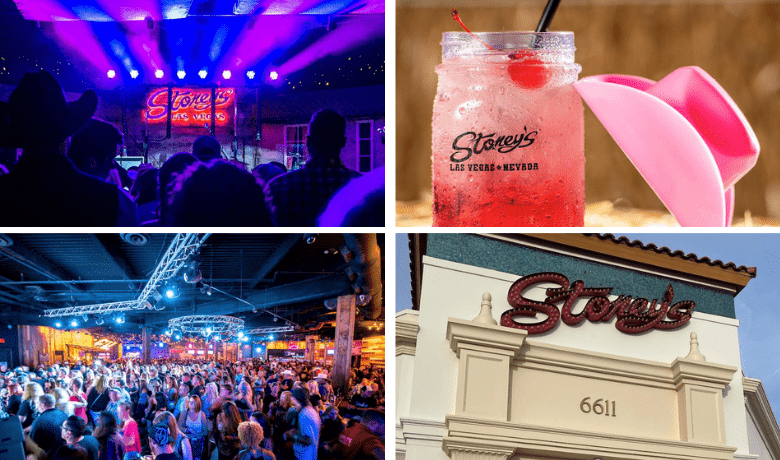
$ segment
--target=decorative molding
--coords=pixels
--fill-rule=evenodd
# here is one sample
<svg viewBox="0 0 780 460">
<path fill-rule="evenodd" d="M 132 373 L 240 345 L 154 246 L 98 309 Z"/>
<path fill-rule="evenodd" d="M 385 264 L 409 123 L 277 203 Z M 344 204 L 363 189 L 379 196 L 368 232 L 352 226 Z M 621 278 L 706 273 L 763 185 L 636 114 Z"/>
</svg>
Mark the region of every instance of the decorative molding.
<svg viewBox="0 0 780 460">
<path fill-rule="evenodd" d="M 748 414 L 754 421 L 759 431 L 760 436 L 771 455 L 773 460 L 780 460 L 780 429 L 760 380 L 744 377 L 742 378 L 746 409 Z"/>
<path fill-rule="evenodd" d="M 416 352 L 417 336 L 419 331 L 419 327 L 418 323 L 419 319 L 418 314 L 412 312 L 407 310 L 396 315 L 396 356 L 403 355 L 409 355 L 414 356 Z"/>
<path fill-rule="evenodd" d="M 443 440 L 443 448 L 449 455 L 454 451 L 462 450 L 478 451 L 496 454 L 505 453 L 510 454 L 519 448 L 526 457 L 546 457 L 562 459 L 609 458 L 632 460 L 733 460 L 734 447 L 619 435 L 595 433 L 552 427 L 542 427 L 525 424 L 493 421 L 462 416 L 447 415 L 446 420 L 448 434 Z"/>
<path fill-rule="evenodd" d="M 677 358 L 672 362 L 671 367 L 674 374 L 674 380 L 675 386 L 679 389 L 682 385 L 690 383 L 695 383 L 696 385 L 715 389 L 722 391 L 727 384 L 731 382 L 733 375 L 737 370 L 736 367 L 700 361 L 687 358 Z"/>
<path fill-rule="evenodd" d="M 448 318 L 446 337 L 452 349 L 459 358 L 462 350 L 486 351 L 497 354 L 505 355 L 513 358 L 518 355 L 528 332 L 495 325 L 484 324 L 460 319 Z"/>
<path fill-rule="evenodd" d="M 424 419 L 406 418 L 400 417 L 400 426 L 404 444 L 415 443 L 431 443 L 435 445 L 441 445 L 442 440 L 447 433 L 447 429 L 445 423 L 437 421 Z"/>
</svg>

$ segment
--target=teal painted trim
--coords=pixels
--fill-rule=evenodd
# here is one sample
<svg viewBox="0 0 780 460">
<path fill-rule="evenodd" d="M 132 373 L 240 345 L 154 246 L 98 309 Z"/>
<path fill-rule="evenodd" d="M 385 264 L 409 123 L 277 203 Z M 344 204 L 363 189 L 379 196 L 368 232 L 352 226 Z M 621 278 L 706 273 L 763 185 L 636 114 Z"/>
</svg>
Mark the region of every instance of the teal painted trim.
<svg viewBox="0 0 780 460">
<path fill-rule="evenodd" d="M 646 298 L 651 300 L 661 298 L 668 284 L 672 284 L 675 294 L 674 301 L 689 300 L 696 302 L 695 311 L 736 319 L 733 296 L 728 293 L 681 281 L 581 259 L 575 257 L 517 245 L 476 235 L 458 234 L 437 234 L 431 233 L 428 237 L 427 256 L 507 273 L 517 274 L 518 278 L 528 274 L 549 271 L 558 272 L 568 277 L 572 282 L 577 279 L 582 279 L 587 287 L 614 287 L 612 294 Z"/>
</svg>

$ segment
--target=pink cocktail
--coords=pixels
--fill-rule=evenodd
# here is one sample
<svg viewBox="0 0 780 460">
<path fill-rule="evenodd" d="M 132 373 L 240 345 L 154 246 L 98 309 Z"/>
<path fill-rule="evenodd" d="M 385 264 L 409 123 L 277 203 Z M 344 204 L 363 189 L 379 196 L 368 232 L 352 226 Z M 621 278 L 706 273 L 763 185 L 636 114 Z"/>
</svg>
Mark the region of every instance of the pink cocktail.
<svg viewBox="0 0 780 460">
<path fill-rule="evenodd" d="M 433 114 L 433 226 L 584 226 L 584 170 L 583 109 L 580 97 L 573 87 L 581 67 L 574 62 L 573 34 L 520 32 L 477 34 L 479 41 L 466 33 L 444 33 L 443 42 L 443 63 L 437 67 L 439 83 Z"/>
</svg>

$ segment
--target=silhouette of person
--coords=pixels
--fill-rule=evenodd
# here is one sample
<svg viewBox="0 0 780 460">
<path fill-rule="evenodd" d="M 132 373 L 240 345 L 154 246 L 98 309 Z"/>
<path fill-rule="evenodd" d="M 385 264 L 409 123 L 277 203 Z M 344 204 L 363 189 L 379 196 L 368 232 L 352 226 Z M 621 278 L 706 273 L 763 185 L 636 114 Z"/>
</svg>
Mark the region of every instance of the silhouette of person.
<svg viewBox="0 0 780 460">
<path fill-rule="evenodd" d="M 0 225 L 15 226 L 137 226 L 135 203 L 116 186 L 79 171 L 65 155 L 65 141 L 89 121 L 97 108 L 98 100 L 94 91 L 88 89 L 78 100 L 68 103 L 60 85 L 52 75 L 46 71 L 25 74 L 0 111 L 9 115 L 0 119 L 0 145 L 22 148 L 23 154 L 16 167 L 8 174 L 0 176 Z"/>
<path fill-rule="evenodd" d="M 345 167 L 340 158 L 340 153 L 346 142 L 346 119 L 332 109 L 324 109 L 315 113 L 310 121 L 307 142 L 308 151 L 311 158 L 303 168 L 280 175 L 270 181 L 265 188 L 266 201 L 274 224 L 280 226 L 316 226 L 318 217 L 323 211 L 334 194 L 351 179 L 361 176 L 360 174 Z"/>
</svg>

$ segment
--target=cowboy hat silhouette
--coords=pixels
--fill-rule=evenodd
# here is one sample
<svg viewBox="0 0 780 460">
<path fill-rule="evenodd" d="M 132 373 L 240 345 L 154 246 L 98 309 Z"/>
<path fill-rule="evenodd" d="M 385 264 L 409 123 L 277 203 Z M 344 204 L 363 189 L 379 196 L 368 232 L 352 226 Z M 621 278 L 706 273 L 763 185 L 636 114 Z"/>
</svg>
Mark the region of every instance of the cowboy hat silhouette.
<svg viewBox="0 0 780 460">
<path fill-rule="evenodd" d="M 67 102 L 61 86 L 49 72 L 44 70 L 36 73 L 26 73 L 18 85 L 11 94 L 7 102 L 0 102 L 0 146 L 28 148 L 55 145 L 65 140 L 84 126 L 96 111 L 98 100 L 96 93 L 92 90 L 86 90 L 77 101 Z"/>
</svg>

